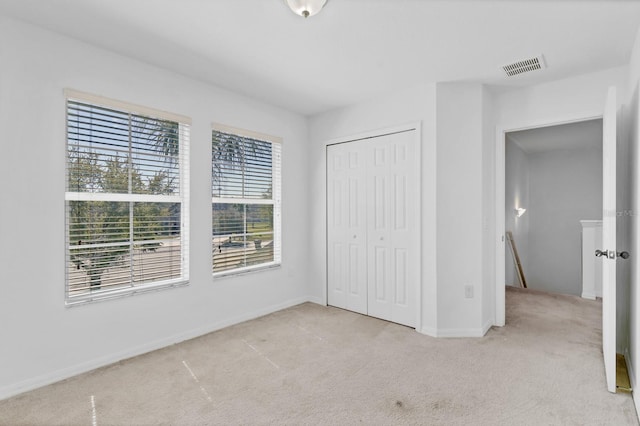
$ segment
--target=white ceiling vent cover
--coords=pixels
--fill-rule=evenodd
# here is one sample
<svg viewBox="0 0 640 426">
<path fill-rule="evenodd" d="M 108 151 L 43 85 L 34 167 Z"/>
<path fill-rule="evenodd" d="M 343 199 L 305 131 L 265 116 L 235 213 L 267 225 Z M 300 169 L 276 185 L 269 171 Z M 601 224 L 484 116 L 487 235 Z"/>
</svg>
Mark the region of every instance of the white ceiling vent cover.
<svg viewBox="0 0 640 426">
<path fill-rule="evenodd" d="M 508 76 L 513 76 L 532 71 L 539 70 L 545 68 L 545 64 L 542 55 L 535 57 L 518 61 L 511 64 L 506 65 L 502 67 L 505 72 Z"/>
</svg>

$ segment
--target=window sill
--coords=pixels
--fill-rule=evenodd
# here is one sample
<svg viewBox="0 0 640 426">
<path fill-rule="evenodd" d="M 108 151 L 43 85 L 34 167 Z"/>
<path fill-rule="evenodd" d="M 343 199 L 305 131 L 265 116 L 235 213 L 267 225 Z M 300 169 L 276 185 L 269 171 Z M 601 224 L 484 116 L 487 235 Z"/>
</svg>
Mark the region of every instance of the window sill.
<svg viewBox="0 0 640 426">
<path fill-rule="evenodd" d="M 65 300 L 65 305 L 69 308 L 102 301 L 133 296 L 140 294 L 163 290 L 185 286 L 189 284 L 189 280 L 180 280 L 170 281 L 159 283 L 152 283 L 140 285 L 135 287 L 131 287 L 102 292 L 98 291 L 84 295 L 71 297 Z"/>
<path fill-rule="evenodd" d="M 274 262 L 272 263 L 264 264 L 242 268 L 240 269 L 232 270 L 217 272 L 213 273 L 214 280 L 219 278 L 223 278 L 236 276 L 256 273 L 261 272 L 268 270 L 281 268 L 281 262 Z"/>
</svg>

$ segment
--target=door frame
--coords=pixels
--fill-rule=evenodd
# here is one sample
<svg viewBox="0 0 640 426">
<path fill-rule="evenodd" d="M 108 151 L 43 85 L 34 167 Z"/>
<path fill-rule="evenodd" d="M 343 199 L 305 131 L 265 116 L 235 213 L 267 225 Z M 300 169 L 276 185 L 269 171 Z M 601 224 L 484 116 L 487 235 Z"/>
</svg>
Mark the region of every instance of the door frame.
<svg viewBox="0 0 640 426">
<path fill-rule="evenodd" d="M 565 115 L 553 118 L 526 121 L 518 123 L 512 123 L 500 124 L 496 126 L 495 158 L 495 265 L 495 276 L 496 290 L 494 326 L 504 326 L 506 318 L 505 296 L 506 292 L 505 261 L 505 207 L 506 153 L 506 134 L 510 132 L 549 127 L 598 119 L 603 119 L 602 110 Z"/>
<path fill-rule="evenodd" d="M 324 305 L 328 306 L 328 288 L 329 282 L 328 259 L 329 255 L 328 251 L 329 247 L 328 240 L 328 205 L 327 201 L 328 193 L 328 160 L 327 151 L 329 146 L 344 143 L 353 142 L 365 139 L 371 139 L 377 137 L 410 131 L 415 131 L 416 154 L 415 158 L 417 170 L 417 181 L 416 179 L 418 197 L 417 201 L 418 209 L 417 216 L 418 252 L 416 257 L 418 260 L 416 267 L 416 274 L 418 281 L 416 288 L 416 324 L 415 329 L 420 332 L 422 329 L 422 288 L 423 284 L 421 259 L 422 249 L 422 166 L 421 160 L 422 156 L 422 124 L 418 121 L 383 128 L 342 137 L 334 138 L 324 142 L 324 148 L 323 152 L 325 165 L 324 172 L 324 184 L 325 188 L 324 199 L 324 207 L 325 229 L 324 242 L 325 248 L 324 252 L 325 280 L 325 284 L 323 290 L 322 300 Z"/>
</svg>

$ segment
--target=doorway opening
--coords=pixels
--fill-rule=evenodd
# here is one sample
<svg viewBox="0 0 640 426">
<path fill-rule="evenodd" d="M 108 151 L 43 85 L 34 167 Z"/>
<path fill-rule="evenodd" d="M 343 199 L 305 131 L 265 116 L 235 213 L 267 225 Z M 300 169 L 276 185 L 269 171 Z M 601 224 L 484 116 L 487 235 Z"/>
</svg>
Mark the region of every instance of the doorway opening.
<svg viewBox="0 0 640 426">
<path fill-rule="evenodd" d="M 534 129 L 540 129 L 562 125 L 602 119 L 602 114 L 585 114 L 573 115 L 549 121 L 534 121 L 522 124 L 497 126 L 496 134 L 495 157 L 495 233 L 496 237 L 495 244 L 495 281 L 496 285 L 495 292 L 495 316 L 494 325 L 505 326 L 505 291 L 506 287 L 505 266 L 507 245 L 505 232 L 506 226 L 506 202 L 505 197 L 506 187 L 506 146 L 508 133 Z"/>
<path fill-rule="evenodd" d="M 508 248 L 505 252 L 505 284 L 548 292 L 594 298 L 601 295 L 601 277 L 596 272 L 601 263 L 592 255 L 593 250 L 588 251 L 589 256 L 583 256 L 583 247 L 596 247 L 598 236 L 601 242 L 602 209 L 602 118 L 508 132 L 505 135 L 505 188 L 504 227 Z"/>
</svg>

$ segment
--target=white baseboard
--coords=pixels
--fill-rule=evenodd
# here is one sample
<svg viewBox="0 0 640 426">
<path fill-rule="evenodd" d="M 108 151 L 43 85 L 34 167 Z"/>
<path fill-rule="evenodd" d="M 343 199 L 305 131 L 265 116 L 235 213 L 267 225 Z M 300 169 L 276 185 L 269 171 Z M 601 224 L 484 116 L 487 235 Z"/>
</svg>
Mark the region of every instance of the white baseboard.
<svg viewBox="0 0 640 426">
<path fill-rule="evenodd" d="M 418 331 L 422 334 L 432 337 L 438 337 L 436 328 L 428 327 L 424 327 L 419 330 Z"/>
<path fill-rule="evenodd" d="M 327 306 L 325 302 L 323 301 L 321 297 L 309 297 L 306 301 L 320 305 L 325 306 Z"/>
<path fill-rule="evenodd" d="M 593 293 L 582 292 L 581 297 L 586 299 L 595 300 L 596 300 L 596 295 L 597 294 Z"/>
<path fill-rule="evenodd" d="M 316 302 L 307 297 L 303 297 L 290 300 L 279 304 L 273 305 L 201 327 L 190 330 L 125 350 L 90 360 L 73 366 L 61 369 L 16 383 L 0 386 L 0 400 L 4 399 L 90 371 L 126 359 L 137 356 L 216 331 L 232 325 L 253 319 L 306 302 Z"/>
<path fill-rule="evenodd" d="M 437 329 L 429 327 L 423 327 L 419 332 L 426 335 L 433 337 L 442 338 L 479 337 L 483 337 L 493 324 L 493 321 L 487 321 L 482 328 L 456 329 Z"/>
<path fill-rule="evenodd" d="M 469 329 L 443 329 L 438 331 L 437 337 L 452 338 L 468 337 L 470 338 L 479 337 L 483 337 L 485 333 L 482 328 L 471 328 Z"/>
<path fill-rule="evenodd" d="M 491 328 L 494 324 L 495 323 L 494 319 L 490 319 L 486 321 L 482 328 L 482 336 L 486 335 L 486 334 Z"/>
</svg>

